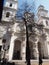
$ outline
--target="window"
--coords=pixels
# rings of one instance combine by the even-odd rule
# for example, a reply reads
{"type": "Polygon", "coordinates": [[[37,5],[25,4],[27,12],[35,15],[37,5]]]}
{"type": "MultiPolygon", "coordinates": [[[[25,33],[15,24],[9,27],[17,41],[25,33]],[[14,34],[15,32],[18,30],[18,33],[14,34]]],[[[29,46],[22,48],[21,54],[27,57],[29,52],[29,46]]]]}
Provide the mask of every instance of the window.
{"type": "Polygon", "coordinates": [[[6,43],[6,39],[4,39],[3,38],[2,43],[6,43]]]}
{"type": "Polygon", "coordinates": [[[46,21],[46,25],[48,25],[48,21],[46,21]]]}
{"type": "Polygon", "coordinates": [[[12,3],[10,3],[10,7],[12,7],[12,3]]]}
{"type": "Polygon", "coordinates": [[[9,17],[10,15],[10,13],[8,11],[6,14],[6,17],[9,17]]]}

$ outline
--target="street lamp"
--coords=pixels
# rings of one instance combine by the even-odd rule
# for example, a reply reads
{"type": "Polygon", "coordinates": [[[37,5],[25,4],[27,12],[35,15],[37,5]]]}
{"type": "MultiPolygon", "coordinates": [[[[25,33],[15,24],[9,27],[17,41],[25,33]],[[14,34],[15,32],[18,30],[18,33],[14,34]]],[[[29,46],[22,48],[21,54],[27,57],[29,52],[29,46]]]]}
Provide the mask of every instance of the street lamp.
{"type": "Polygon", "coordinates": [[[23,19],[25,23],[26,29],[26,57],[27,65],[31,65],[30,60],[30,51],[29,44],[29,40],[28,29],[27,23],[28,21],[27,20],[28,16],[28,12],[25,12],[23,19]]]}
{"type": "MultiPolygon", "coordinates": [[[[28,33],[28,22],[31,23],[29,19],[30,16],[29,16],[28,12],[25,12],[23,19],[25,23],[25,26],[26,26],[26,61],[27,61],[27,65],[32,65],[30,64],[30,57],[31,55],[30,55],[30,48],[29,48],[29,33],[28,33]],[[28,16],[29,16],[29,17],[28,16]]],[[[31,31],[33,33],[34,31],[32,31],[32,27],[36,26],[35,27],[38,27],[39,26],[40,27],[40,29],[42,28],[43,29],[44,26],[43,25],[38,25],[36,23],[34,23],[34,15],[33,15],[33,25],[29,25],[30,28],[31,28],[31,31]]],[[[39,65],[42,65],[43,61],[42,61],[42,57],[40,51],[39,51],[39,65]]]]}

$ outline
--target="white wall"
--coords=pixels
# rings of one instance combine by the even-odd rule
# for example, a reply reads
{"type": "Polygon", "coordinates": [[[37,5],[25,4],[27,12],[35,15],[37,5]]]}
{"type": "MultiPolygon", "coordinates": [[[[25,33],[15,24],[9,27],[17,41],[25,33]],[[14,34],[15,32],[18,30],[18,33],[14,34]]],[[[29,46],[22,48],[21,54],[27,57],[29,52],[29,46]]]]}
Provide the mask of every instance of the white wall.
{"type": "Polygon", "coordinates": [[[17,2],[12,1],[14,2],[11,1],[7,1],[4,6],[6,7],[12,8],[17,10],[17,2]],[[12,3],[12,6],[10,7],[10,3],[12,3]]]}

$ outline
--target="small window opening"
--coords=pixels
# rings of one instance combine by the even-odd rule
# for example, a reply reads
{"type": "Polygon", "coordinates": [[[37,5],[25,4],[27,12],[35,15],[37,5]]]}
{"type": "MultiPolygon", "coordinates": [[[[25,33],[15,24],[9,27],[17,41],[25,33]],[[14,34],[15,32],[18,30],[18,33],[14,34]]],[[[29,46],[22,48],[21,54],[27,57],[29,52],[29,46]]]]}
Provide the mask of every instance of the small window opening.
{"type": "Polygon", "coordinates": [[[3,38],[2,43],[6,43],[6,39],[4,39],[3,38]]]}
{"type": "Polygon", "coordinates": [[[6,17],[9,17],[10,15],[10,13],[8,11],[6,14],[6,17]]]}
{"type": "Polygon", "coordinates": [[[10,3],[10,7],[12,7],[12,3],[10,3]]]}

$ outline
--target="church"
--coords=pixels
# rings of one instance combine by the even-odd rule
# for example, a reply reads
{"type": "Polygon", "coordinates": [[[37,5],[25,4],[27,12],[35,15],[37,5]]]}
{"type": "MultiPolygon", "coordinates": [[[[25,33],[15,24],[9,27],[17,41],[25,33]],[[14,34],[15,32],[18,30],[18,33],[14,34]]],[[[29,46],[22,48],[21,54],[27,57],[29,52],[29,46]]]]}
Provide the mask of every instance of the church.
{"type": "MultiPolygon", "coordinates": [[[[14,19],[17,9],[18,5],[17,7],[18,1],[16,0],[6,0],[6,2],[3,8],[2,19],[1,18],[0,29],[0,46],[1,58],[5,57],[6,58],[8,59],[6,60],[13,62],[11,61],[15,62],[19,62],[22,61],[20,62],[26,61],[26,28],[24,24],[23,20],[19,20],[15,18],[14,19]]],[[[43,61],[44,59],[48,60],[49,58],[49,22],[48,9],[47,11],[43,5],[40,5],[38,8],[37,17],[38,17],[36,21],[35,21],[38,25],[42,25],[44,26],[42,29],[42,26],[40,27],[41,26],[36,27],[32,27],[32,30],[36,31],[35,32],[35,34],[32,34],[29,38],[29,45],[30,49],[31,59],[29,60],[38,60],[39,58],[39,52],[41,54],[43,61]]]]}

